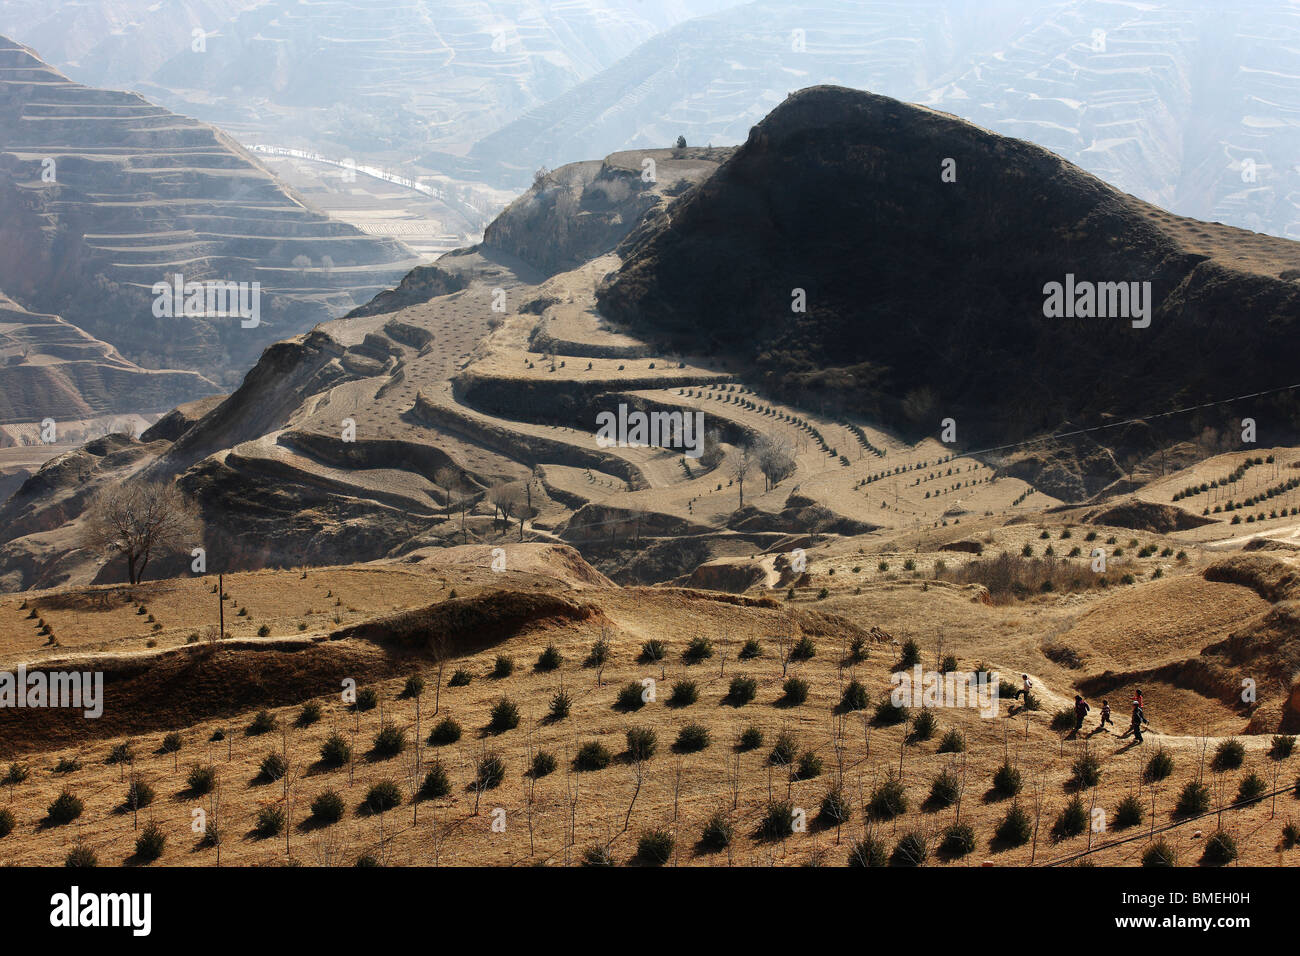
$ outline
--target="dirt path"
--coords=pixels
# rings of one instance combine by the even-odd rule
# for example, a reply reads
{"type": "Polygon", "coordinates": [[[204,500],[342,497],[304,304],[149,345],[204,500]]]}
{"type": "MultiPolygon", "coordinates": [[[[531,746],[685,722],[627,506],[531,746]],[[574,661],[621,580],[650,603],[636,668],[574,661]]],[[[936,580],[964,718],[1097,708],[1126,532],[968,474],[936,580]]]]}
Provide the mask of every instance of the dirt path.
{"type": "MultiPolygon", "coordinates": [[[[1209,750],[1226,739],[1239,739],[1248,751],[1267,752],[1272,744],[1272,736],[1267,734],[1254,734],[1225,737],[1162,734],[1153,729],[1143,729],[1144,742],[1150,740],[1173,749],[1199,749],[1203,741],[1209,750]]],[[[1033,692],[1042,704],[1037,713],[1044,722],[1049,721],[1054,714],[1066,708],[1073,709],[1074,703],[1073,694],[1063,695],[1051,690],[1041,678],[1030,672],[1029,677],[1033,684],[1033,692]]],[[[1118,707],[1111,712],[1116,729],[1094,734],[1089,730],[1100,718],[1100,708],[1094,705],[1085,719],[1084,735],[1089,741],[1106,735],[1118,741],[1124,739],[1129,742],[1123,749],[1134,743],[1133,738],[1121,738],[1121,734],[1128,728],[1131,715],[1127,712],[1121,713],[1118,707]]],[[[1002,712],[1003,718],[1023,720],[1023,708],[1018,707],[1016,702],[1012,713],[1002,712]]],[[[1130,707],[1129,698],[1125,694],[1124,707],[1130,707]]],[[[1015,683],[1019,684],[1018,675],[1015,683]]]]}

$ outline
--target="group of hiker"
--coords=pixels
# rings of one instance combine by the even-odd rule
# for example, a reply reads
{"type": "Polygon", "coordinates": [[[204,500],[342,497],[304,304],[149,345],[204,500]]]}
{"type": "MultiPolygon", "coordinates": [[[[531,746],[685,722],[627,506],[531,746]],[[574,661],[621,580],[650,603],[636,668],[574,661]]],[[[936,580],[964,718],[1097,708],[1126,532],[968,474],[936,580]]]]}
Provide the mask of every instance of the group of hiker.
{"type": "MultiPolygon", "coordinates": [[[[1135,688],[1131,702],[1132,708],[1130,727],[1119,737],[1122,739],[1132,735],[1137,743],[1143,743],[1142,726],[1150,727],[1143,709],[1143,695],[1140,688],[1135,688]]],[[[1085,719],[1091,710],[1090,706],[1082,696],[1076,694],[1074,705],[1075,724],[1073,730],[1075,734],[1082,730],[1085,719]]],[[[1013,699],[1023,699],[1027,707],[1029,701],[1033,684],[1027,674],[1022,674],[1022,687],[1017,690],[1013,699]]],[[[1105,731],[1108,725],[1115,726],[1111,718],[1111,710],[1108,700],[1103,699],[1099,725],[1095,732],[1105,731]]]]}

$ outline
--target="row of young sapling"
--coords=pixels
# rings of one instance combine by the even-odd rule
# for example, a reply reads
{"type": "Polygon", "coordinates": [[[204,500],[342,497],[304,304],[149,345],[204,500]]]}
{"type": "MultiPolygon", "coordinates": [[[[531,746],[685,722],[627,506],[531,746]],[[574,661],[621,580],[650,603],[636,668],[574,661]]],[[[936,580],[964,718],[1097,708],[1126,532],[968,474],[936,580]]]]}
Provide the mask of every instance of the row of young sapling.
{"type": "MultiPolygon", "coordinates": [[[[850,865],[922,865],[932,854],[952,860],[976,851],[979,840],[960,810],[968,778],[966,740],[957,728],[944,731],[936,751],[952,758],[931,780],[923,811],[953,810],[953,820],[936,833],[933,824],[909,830],[888,847],[882,825],[899,823],[910,807],[904,766],[908,747],[933,738],[939,729],[933,709],[897,707],[886,692],[875,705],[852,669],[870,653],[860,635],[848,643],[841,667],[839,704],[832,711],[831,780],[813,814],[793,804],[793,785],[825,776],[823,748],[801,748],[793,732],[783,728],[766,750],[763,731],[752,723],[739,734],[725,763],[732,804],[708,817],[695,844],[699,853],[734,852],[742,778],[742,754],[765,751],[766,801],[750,834],[761,844],[780,842],[799,832],[834,830],[836,846],[846,825],[861,821],[846,860],[850,865]],[[902,725],[897,763],[868,788],[863,774],[871,757],[871,728],[902,725]],[[855,761],[849,757],[848,728],[853,717],[861,719],[866,754],[855,761]]],[[[308,770],[348,770],[348,787],[354,785],[360,713],[379,708],[379,724],[365,758],[374,765],[408,752],[407,729],[386,718],[378,693],[369,686],[357,691],[350,737],[336,726],[321,744],[315,768],[292,759],[288,726],[263,709],[243,731],[246,738],[281,732],[280,747],[264,754],[250,786],[275,784],[280,795],[260,803],[250,835],[260,840],[283,836],[286,858],[292,854],[290,819],[300,781],[308,770]]],[[[506,781],[508,761],[486,741],[520,727],[519,707],[505,695],[491,706],[479,748],[460,763],[437,756],[425,765],[420,745],[410,749],[404,785],[391,777],[371,784],[355,813],[378,821],[378,854],[362,854],[361,862],[384,860],[392,834],[385,832],[384,815],[406,803],[412,808],[411,826],[418,825],[420,803],[450,797],[453,775],[463,768],[476,817],[484,795],[506,781]]],[[[1162,746],[1148,759],[1101,831],[1096,826],[1102,761],[1085,743],[1065,787],[1071,796],[1049,827],[1056,843],[1086,833],[1091,851],[1095,832],[1126,831],[1143,823],[1150,799],[1151,845],[1143,856],[1147,865],[1173,865],[1177,858],[1167,842],[1155,839],[1157,788],[1173,772],[1174,756],[1162,746]]],[[[1234,799],[1227,800],[1225,771],[1243,766],[1246,751],[1240,739],[1220,741],[1208,766],[1215,776],[1205,781],[1207,738],[1202,738],[1197,776],[1182,789],[1170,814],[1174,820],[1195,818],[1217,806],[1221,824],[1206,844],[1204,862],[1221,864],[1237,857],[1236,839],[1222,824],[1222,813],[1272,796],[1275,812],[1282,762],[1292,755],[1295,737],[1280,734],[1272,740],[1272,786],[1254,769],[1241,778],[1234,799]]],[[[1046,797],[1046,770],[1035,775],[1026,807],[1021,769],[1010,759],[1008,728],[1002,761],[984,798],[1012,800],[989,844],[994,851],[1032,843],[1031,864],[1036,859],[1046,797]]],[[[137,833],[134,860],[148,863],[162,855],[167,837],[150,811],[141,827],[140,812],[154,807],[155,789],[138,770],[130,742],[114,745],[105,761],[119,766],[125,794],[116,812],[130,814],[137,833]]],[[[715,743],[709,727],[693,721],[680,728],[670,748],[678,756],[672,828],[650,828],[639,836],[635,859],[648,864],[667,863],[680,853],[677,831],[682,756],[702,752],[715,743]]],[[[626,749],[617,759],[632,770],[634,784],[621,829],[581,855],[584,863],[613,863],[615,841],[629,830],[633,809],[661,740],[655,728],[639,726],[626,729],[626,749]]],[[[219,866],[223,834],[221,778],[211,761],[191,765],[181,799],[207,798],[206,823],[196,848],[213,850],[219,866]]],[[[783,682],[776,706],[797,707],[808,701],[809,682],[789,672],[790,665],[813,658],[817,647],[808,637],[775,639],[783,682]]],[[[558,755],[537,745],[529,733],[523,775],[531,856],[535,848],[536,784],[560,768],[558,755]]],[[[568,776],[604,770],[617,760],[602,739],[575,740],[564,761],[568,776]]],[[[348,808],[337,789],[327,788],[315,795],[301,829],[323,830],[344,819],[348,808]]],[[[81,818],[85,805],[68,787],[48,807],[44,826],[63,826],[81,818]]],[[[737,708],[755,702],[756,679],[740,673],[731,677],[723,703],[737,708]]],[[[700,682],[684,676],[674,681],[666,705],[680,710],[700,701],[700,682]]],[[[441,749],[460,741],[464,730],[453,716],[435,721],[426,743],[441,749]]],[[[647,704],[645,684],[631,681],[616,692],[612,707],[633,714],[647,704]]],[[[545,724],[569,718],[575,697],[562,683],[550,700],[545,724]]],[[[418,673],[408,678],[400,696],[415,702],[415,734],[419,741],[425,681],[418,673]]],[[[595,670],[598,689],[613,648],[603,633],[583,663],[595,670]]],[[[702,663],[716,654],[711,641],[697,637],[681,655],[684,667],[702,663]]],[[[575,805],[565,832],[564,862],[576,853],[576,783],[566,784],[566,799],[575,805]]],[[[637,657],[640,664],[659,664],[666,679],[667,647],[648,640],[637,657]]],[[[921,663],[920,646],[909,640],[897,646],[893,671],[921,663]]],[[[166,733],[155,754],[172,757],[172,772],[178,772],[183,735],[166,733]]],[[[292,722],[299,729],[322,720],[321,704],[308,700],[292,722]]],[[[69,865],[96,865],[96,856],[79,837],[66,859],[69,865]]],[[[536,660],[535,671],[557,671],[565,659],[552,644],[536,660]]],[[[235,734],[219,728],[209,739],[209,749],[225,741],[227,762],[233,760],[235,734]]],[[[499,655],[488,677],[500,680],[515,672],[512,657],[499,655]]],[[[3,781],[12,789],[28,778],[30,768],[14,762],[3,781]]],[[[749,662],[764,655],[760,642],[749,640],[736,656],[749,662]]],[[[460,666],[445,684],[464,687],[476,677],[460,666]]],[[[0,809],[0,839],[14,830],[13,813],[0,809]]],[[[81,769],[77,758],[63,758],[54,772],[68,775],[81,769]]],[[[440,708],[445,661],[438,666],[434,717],[440,708]]],[[[956,669],[956,658],[939,650],[938,667],[944,671],[956,669]]],[[[1039,702],[1026,701],[1023,747],[1029,740],[1028,718],[1039,702]]],[[[1297,829],[1287,822],[1283,845],[1295,845],[1297,829]]],[[[1068,713],[1054,716],[1051,729],[1064,732],[1068,713]]],[[[435,855],[446,836],[433,840],[435,855]]]]}

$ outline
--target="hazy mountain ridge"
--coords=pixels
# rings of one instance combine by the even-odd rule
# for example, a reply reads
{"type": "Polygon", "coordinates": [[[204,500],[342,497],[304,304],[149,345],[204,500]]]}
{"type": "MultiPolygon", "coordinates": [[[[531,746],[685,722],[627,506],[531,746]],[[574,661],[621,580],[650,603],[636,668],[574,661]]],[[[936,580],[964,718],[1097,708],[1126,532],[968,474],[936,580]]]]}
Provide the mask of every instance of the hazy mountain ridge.
{"type": "Polygon", "coordinates": [[[626,0],[574,0],[559,4],[533,0],[447,0],[436,5],[410,0],[336,0],[312,4],[309,13],[292,0],[188,0],[181,11],[140,0],[108,0],[94,11],[72,2],[21,5],[0,22],[29,42],[48,41],[54,62],[72,64],[74,76],[101,85],[128,86],[171,108],[256,139],[368,154],[394,147],[404,152],[433,145],[454,151],[611,64],[654,33],[697,14],[728,6],[733,0],[672,0],[654,5],[626,0]],[[204,50],[193,50],[194,30],[204,30],[204,50]]]}
{"type": "Polygon", "coordinates": [[[849,86],[943,109],[998,132],[1034,141],[1130,193],[1185,215],[1300,239],[1300,15],[1287,0],[1268,0],[1223,18],[1204,5],[1170,0],[1147,4],[1067,0],[1046,6],[1021,2],[967,3],[960,0],[921,0],[906,5],[838,0],[797,5],[761,0],[692,21],[650,41],[604,72],[474,144],[463,171],[506,178],[585,155],[664,144],[683,133],[690,144],[737,142],[791,90],[819,84],[849,86]]]}
{"type": "Polygon", "coordinates": [[[517,188],[537,170],[623,150],[662,147],[684,134],[691,145],[736,143],[791,90],[818,84],[842,85],[936,106],[999,132],[1039,143],[1126,191],[1182,214],[1300,238],[1300,12],[1287,0],[1265,0],[1220,18],[1212,7],[1186,0],[1135,3],[1065,0],[1045,4],[1016,0],[920,0],[907,4],[854,0],[818,0],[798,6],[775,1],[690,0],[654,7],[628,0],[585,0],[551,7],[536,0],[456,1],[430,9],[411,0],[391,0],[380,8],[347,0],[315,5],[309,18],[285,1],[185,0],[183,19],[139,0],[112,0],[97,12],[73,3],[17,4],[0,25],[50,44],[55,62],[74,64],[74,75],[101,84],[130,86],[175,110],[220,124],[245,141],[286,140],[339,156],[382,154],[460,179],[517,188]],[[204,52],[193,52],[191,29],[206,30],[204,52]]]}

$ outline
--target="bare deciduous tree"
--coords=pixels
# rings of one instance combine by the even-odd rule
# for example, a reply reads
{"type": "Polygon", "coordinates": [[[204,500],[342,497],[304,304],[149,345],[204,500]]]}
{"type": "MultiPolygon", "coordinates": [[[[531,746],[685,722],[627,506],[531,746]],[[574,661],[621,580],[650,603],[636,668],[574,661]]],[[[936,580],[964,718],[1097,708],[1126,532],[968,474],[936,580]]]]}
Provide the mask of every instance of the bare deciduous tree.
{"type": "Polygon", "coordinates": [[[679,812],[680,798],[683,782],[684,765],[682,756],[678,754],[675,760],[674,769],[673,800],[673,816],[672,821],[675,825],[679,819],[679,812]]]}
{"type": "Polygon", "coordinates": [[[510,519],[514,513],[522,505],[525,496],[522,488],[518,482],[501,482],[493,484],[487,494],[488,501],[503,518],[504,529],[508,530],[510,519]]]}
{"type": "Polygon", "coordinates": [[[461,532],[467,543],[466,516],[473,508],[477,500],[475,496],[476,488],[462,470],[451,467],[442,467],[435,472],[434,482],[446,490],[446,510],[449,518],[451,510],[457,511],[461,518],[461,532]]]}
{"type": "Polygon", "coordinates": [[[729,772],[728,779],[732,794],[732,806],[731,808],[734,812],[738,807],[738,801],[741,788],[741,751],[737,748],[733,753],[731,766],[729,772]]]}
{"type": "Polygon", "coordinates": [[[633,523],[633,547],[639,547],[641,526],[647,515],[647,509],[644,503],[637,501],[633,501],[625,505],[629,520],[633,523]]]}
{"type": "Polygon", "coordinates": [[[1046,771],[1039,771],[1034,778],[1033,790],[1034,822],[1032,834],[1032,843],[1030,861],[1030,865],[1033,865],[1036,855],[1040,823],[1044,808],[1046,788],[1046,771]]]}
{"type": "Polygon", "coordinates": [[[435,484],[442,488],[446,492],[445,507],[445,516],[449,521],[456,491],[461,487],[461,477],[457,469],[450,467],[442,467],[435,470],[433,478],[435,484]]]}
{"type": "Polygon", "coordinates": [[[728,460],[729,472],[738,485],[739,497],[739,508],[744,508],[743,491],[744,482],[751,472],[756,462],[756,457],[753,447],[747,443],[737,446],[728,460]]]}
{"type": "Polygon", "coordinates": [[[343,841],[342,835],[333,827],[328,827],[320,830],[313,839],[312,848],[313,859],[318,866],[325,867],[333,867],[342,866],[347,855],[347,848],[343,841]]]}
{"type": "Polygon", "coordinates": [[[769,490],[794,473],[795,465],[791,443],[783,436],[763,436],[758,442],[756,450],[757,464],[765,479],[765,490],[769,490]]]}
{"type": "Polygon", "coordinates": [[[625,816],[622,832],[626,833],[630,825],[630,817],[645,779],[645,763],[644,759],[636,758],[631,765],[631,771],[634,785],[632,795],[625,816]]]}
{"type": "Polygon", "coordinates": [[[781,664],[783,680],[788,674],[788,667],[791,662],[795,641],[792,628],[784,629],[772,638],[777,645],[778,655],[781,664]]]}
{"type": "Polygon", "coordinates": [[[281,802],[284,810],[285,823],[284,830],[286,859],[291,857],[290,839],[292,830],[292,818],[296,787],[304,772],[304,768],[299,762],[291,760],[287,741],[289,729],[286,725],[281,727],[282,739],[282,754],[284,761],[284,773],[281,778],[282,790],[281,802]]]}
{"type": "Polygon", "coordinates": [[[576,822],[579,800],[579,778],[573,773],[571,754],[566,746],[565,757],[566,771],[565,788],[566,823],[565,848],[565,864],[569,865],[572,861],[572,850],[576,845],[576,822]]]}
{"type": "Polygon", "coordinates": [[[189,550],[202,544],[203,526],[196,507],[173,484],[147,481],[129,481],[107,487],[96,494],[87,507],[87,523],[82,535],[82,546],[96,551],[121,554],[125,560],[130,584],[139,584],[152,557],[157,554],[189,550]]]}
{"type": "Polygon", "coordinates": [[[438,867],[440,863],[442,849],[449,835],[448,827],[439,823],[436,807],[432,812],[433,819],[430,829],[430,844],[433,866],[438,867]]]}

